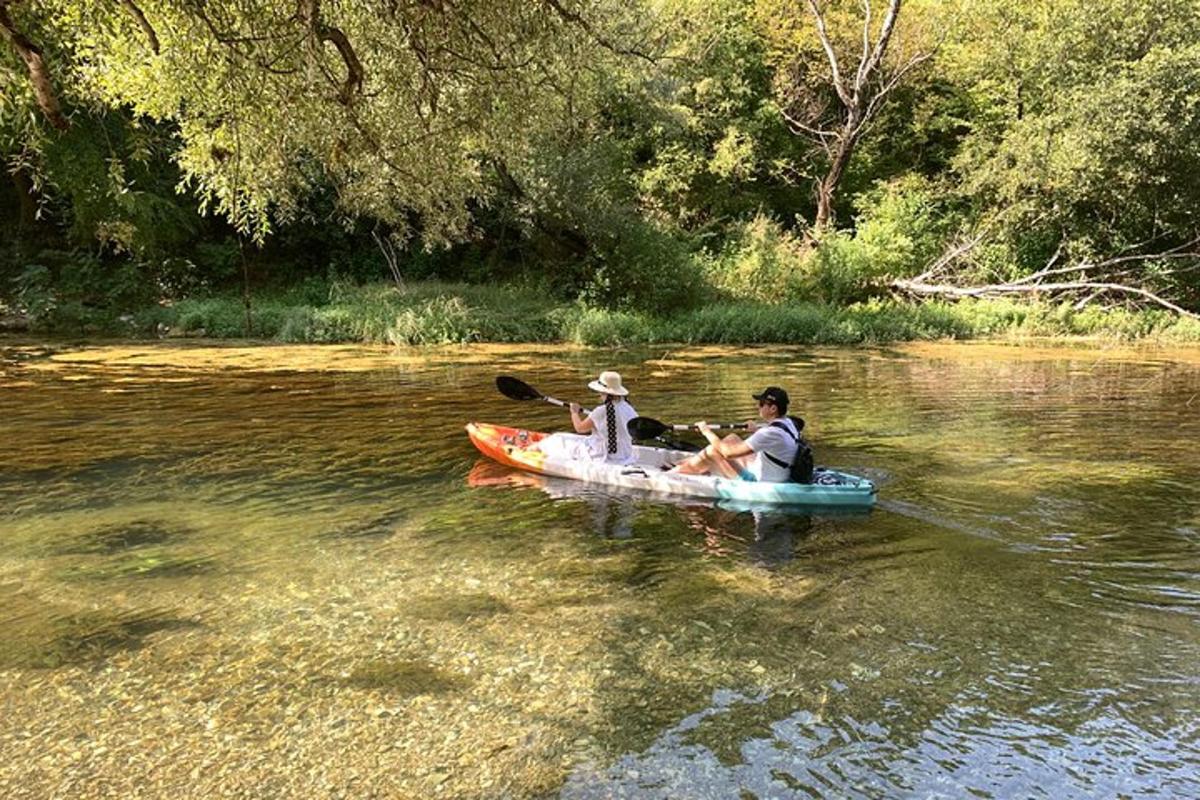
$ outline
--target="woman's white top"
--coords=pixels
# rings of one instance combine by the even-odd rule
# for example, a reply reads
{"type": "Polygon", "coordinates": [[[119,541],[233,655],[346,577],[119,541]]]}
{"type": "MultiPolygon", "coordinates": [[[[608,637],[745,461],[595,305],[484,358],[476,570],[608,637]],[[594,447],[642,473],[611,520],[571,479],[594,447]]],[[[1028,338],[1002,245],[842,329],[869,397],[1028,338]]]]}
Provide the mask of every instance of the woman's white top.
{"type": "Polygon", "coordinates": [[[628,422],[638,415],[630,403],[625,400],[614,400],[613,407],[617,427],[616,436],[617,448],[615,454],[608,454],[608,425],[605,404],[601,403],[589,413],[588,418],[593,424],[593,429],[588,436],[588,448],[594,460],[603,460],[612,463],[627,464],[634,461],[633,442],[627,428],[628,422]]]}

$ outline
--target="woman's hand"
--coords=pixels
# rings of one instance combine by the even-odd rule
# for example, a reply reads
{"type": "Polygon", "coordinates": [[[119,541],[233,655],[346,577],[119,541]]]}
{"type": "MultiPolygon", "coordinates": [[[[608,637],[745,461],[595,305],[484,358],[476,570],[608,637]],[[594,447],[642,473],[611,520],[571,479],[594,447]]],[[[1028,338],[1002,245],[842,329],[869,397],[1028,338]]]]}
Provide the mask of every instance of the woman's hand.
{"type": "Polygon", "coordinates": [[[577,416],[581,415],[582,408],[580,404],[572,402],[569,405],[570,412],[573,416],[577,416]]]}

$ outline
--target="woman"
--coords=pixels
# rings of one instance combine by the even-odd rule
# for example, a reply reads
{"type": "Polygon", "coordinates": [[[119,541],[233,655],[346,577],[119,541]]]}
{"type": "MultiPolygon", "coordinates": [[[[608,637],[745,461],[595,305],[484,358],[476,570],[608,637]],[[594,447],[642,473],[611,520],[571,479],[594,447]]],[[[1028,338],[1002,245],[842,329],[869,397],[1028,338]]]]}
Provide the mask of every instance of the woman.
{"type": "Polygon", "coordinates": [[[581,407],[575,403],[570,404],[571,419],[576,434],[553,434],[540,442],[539,449],[551,456],[629,464],[634,460],[633,443],[626,424],[638,415],[626,398],[629,393],[622,383],[621,375],[614,371],[604,371],[587,387],[601,395],[601,403],[585,416],[581,407]]]}

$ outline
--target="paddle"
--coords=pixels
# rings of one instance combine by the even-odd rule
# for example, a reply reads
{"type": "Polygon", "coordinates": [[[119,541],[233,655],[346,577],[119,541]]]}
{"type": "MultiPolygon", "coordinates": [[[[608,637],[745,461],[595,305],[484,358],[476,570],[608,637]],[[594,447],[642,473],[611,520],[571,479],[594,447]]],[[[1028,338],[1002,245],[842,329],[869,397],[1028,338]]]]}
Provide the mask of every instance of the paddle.
{"type": "Polygon", "coordinates": [[[510,399],[519,401],[542,400],[560,407],[566,407],[570,404],[553,397],[543,395],[530,385],[512,376],[497,376],[496,381],[497,390],[510,399]]]}
{"type": "MultiPolygon", "coordinates": [[[[511,399],[519,401],[542,400],[557,406],[564,407],[569,404],[555,398],[546,396],[525,382],[511,376],[497,376],[496,381],[497,389],[505,396],[511,399]]],[[[629,422],[630,433],[635,438],[656,439],[674,449],[693,451],[697,449],[694,445],[678,441],[673,438],[663,437],[669,429],[661,423],[655,423],[662,428],[656,432],[641,438],[633,433],[633,425],[641,419],[654,424],[656,421],[646,418],[635,418],[629,422]]],[[[589,413],[584,409],[583,414],[589,413]]]]}
{"type": "MultiPolygon", "coordinates": [[[[696,425],[684,424],[675,424],[669,425],[648,417],[635,417],[628,422],[627,427],[632,438],[640,440],[658,438],[670,431],[687,431],[696,429],[696,425]]],[[[748,429],[749,425],[745,423],[710,423],[709,427],[715,429],[748,429]]]]}

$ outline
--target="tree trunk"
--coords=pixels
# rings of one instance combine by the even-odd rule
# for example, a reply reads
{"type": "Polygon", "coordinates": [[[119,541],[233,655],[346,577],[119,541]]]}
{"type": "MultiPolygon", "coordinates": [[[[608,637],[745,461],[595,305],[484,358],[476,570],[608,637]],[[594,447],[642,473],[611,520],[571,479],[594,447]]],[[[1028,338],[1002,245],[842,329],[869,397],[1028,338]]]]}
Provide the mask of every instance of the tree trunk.
{"type": "Polygon", "coordinates": [[[832,154],[829,168],[824,177],[816,186],[817,201],[817,211],[813,229],[819,234],[835,223],[835,216],[833,205],[838,186],[855,148],[858,137],[847,133],[832,154]]]}
{"type": "Polygon", "coordinates": [[[58,130],[66,130],[71,125],[63,115],[56,95],[40,48],[27,38],[16,26],[8,13],[7,0],[0,2],[0,32],[15,50],[27,67],[37,103],[48,121],[58,130]]]}

